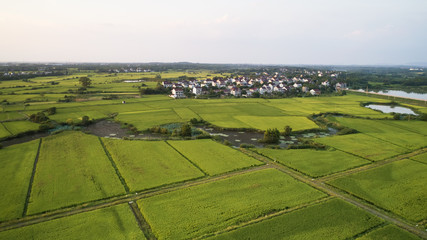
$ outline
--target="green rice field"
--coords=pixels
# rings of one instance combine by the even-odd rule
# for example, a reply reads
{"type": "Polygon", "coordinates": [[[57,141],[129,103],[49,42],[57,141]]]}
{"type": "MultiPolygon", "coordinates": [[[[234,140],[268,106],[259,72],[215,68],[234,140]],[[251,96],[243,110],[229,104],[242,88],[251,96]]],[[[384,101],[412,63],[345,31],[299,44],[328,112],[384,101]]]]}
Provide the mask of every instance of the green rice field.
{"type": "Polygon", "coordinates": [[[159,239],[175,239],[192,238],[217,231],[232,225],[258,217],[274,211],[284,209],[321,198],[326,195],[274,169],[266,169],[237,176],[160,195],[138,201],[141,211],[151,226],[154,233],[159,239]]]}
{"type": "Polygon", "coordinates": [[[373,161],[377,161],[386,159],[391,157],[409,152],[409,149],[403,147],[388,143],[382,140],[360,133],[354,134],[321,138],[315,139],[316,142],[333,147],[342,151],[350,153],[373,161]]]}
{"type": "MultiPolygon", "coordinates": [[[[166,94],[152,95],[139,89],[156,88],[163,81],[175,82],[179,79],[233,78],[242,74],[237,70],[188,70],[185,62],[179,70],[164,69],[160,72],[107,73],[108,63],[99,71],[69,67],[67,75],[0,81],[0,239],[160,239],[327,239],[427,239],[427,123],[421,113],[427,113],[427,103],[397,99],[386,99],[350,92],[327,93],[322,86],[322,96],[282,97],[274,95],[255,98],[207,95],[195,98],[173,99],[166,94]],[[414,109],[419,116],[401,115],[400,120],[394,120],[394,116],[364,107],[368,103],[390,104],[391,100],[414,109]],[[190,123],[194,134],[200,131],[214,132],[210,140],[206,134],[189,137],[152,133],[150,129],[159,125],[169,129],[190,123]],[[265,144],[259,140],[265,130],[275,128],[282,132],[288,125],[293,129],[288,137],[280,136],[280,144],[265,144]],[[44,111],[50,122],[34,123],[28,120],[29,115],[44,111]],[[84,90],[78,78],[89,76],[93,83],[84,90]],[[82,116],[88,116],[92,125],[81,125],[82,116]],[[53,128],[42,134],[34,134],[49,125],[53,128]],[[46,110],[54,107],[57,111],[48,115],[46,110]],[[189,123],[193,117],[201,121],[189,123]]],[[[260,73],[259,78],[269,78],[269,73],[260,73]]]]}
{"type": "Polygon", "coordinates": [[[371,120],[351,118],[335,118],[338,122],[346,126],[357,130],[372,137],[377,138],[390,143],[410,149],[414,150],[423,147],[427,146],[427,136],[421,132],[427,129],[427,122],[415,121],[409,122],[405,121],[381,120],[371,120]]]}
{"type": "Polygon", "coordinates": [[[378,206],[401,216],[409,220],[417,222],[422,220],[427,219],[427,212],[424,210],[427,205],[427,192],[424,190],[427,183],[427,165],[425,164],[409,160],[402,160],[396,162],[390,163],[380,167],[357,173],[341,178],[330,181],[329,184],[333,185],[368,201],[373,203],[378,206]]]}
{"type": "Polygon", "coordinates": [[[422,162],[427,164],[427,151],[426,153],[420,154],[416,156],[410,158],[417,161],[422,162]]]}
{"type": "Polygon", "coordinates": [[[252,166],[260,165],[262,163],[236,150],[210,140],[197,140],[195,141],[167,141],[182,154],[204,171],[210,175],[214,175],[252,166]]]}
{"type": "Polygon", "coordinates": [[[2,124],[14,135],[24,132],[30,131],[34,131],[39,129],[39,124],[28,121],[14,121],[10,122],[3,122],[2,124]]]}
{"type": "Polygon", "coordinates": [[[57,135],[48,137],[43,139],[38,162],[28,209],[29,214],[37,213],[60,208],[84,202],[91,201],[125,193],[124,188],[116,174],[97,137],[84,134],[80,132],[65,132],[57,135]]]}
{"type": "Polygon", "coordinates": [[[420,240],[422,239],[404,230],[393,225],[387,225],[387,226],[380,228],[366,234],[359,238],[356,239],[361,240],[399,240],[403,239],[408,240],[420,240]]]}
{"type": "Polygon", "coordinates": [[[130,141],[103,139],[104,143],[129,187],[131,191],[141,190],[175,182],[178,182],[200,177],[205,175],[167,144],[163,141],[130,141]]]}
{"type": "Polygon", "coordinates": [[[253,224],[210,238],[208,239],[263,239],[268,236],[269,239],[299,239],[303,240],[308,239],[348,239],[362,232],[382,223],[382,220],[341,200],[333,199],[326,202],[287,213],[253,224]]]}
{"type": "Polygon", "coordinates": [[[257,152],[283,164],[299,171],[312,177],[318,177],[323,176],[351,168],[370,163],[369,161],[343,152],[338,150],[313,150],[309,149],[287,150],[265,149],[258,149],[257,152]]]}
{"type": "Polygon", "coordinates": [[[138,226],[136,220],[127,204],[124,204],[116,206],[78,214],[62,218],[36,224],[11,230],[0,232],[0,239],[17,239],[30,240],[34,239],[41,240],[71,239],[75,240],[84,239],[121,239],[125,240],[130,239],[139,240],[145,238],[138,226]]]}
{"type": "Polygon", "coordinates": [[[0,222],[6,220],[14,218],[18,218],[22,216],[23,212],[33,167],[39,144],[39,140],[35,140],[26,143],[10,146],[1,150],[0,151],[0,175],[2,179],[0,182],[0,196],[1,194],[0,203],[0,222]]]}

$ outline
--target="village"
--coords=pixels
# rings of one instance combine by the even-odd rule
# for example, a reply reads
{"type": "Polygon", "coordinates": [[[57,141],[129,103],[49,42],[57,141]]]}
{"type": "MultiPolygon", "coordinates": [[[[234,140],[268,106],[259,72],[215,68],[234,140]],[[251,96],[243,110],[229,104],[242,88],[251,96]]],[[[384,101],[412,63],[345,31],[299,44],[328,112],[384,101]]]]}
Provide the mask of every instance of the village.
{"type": "Polygon", "coordinates": [[[268,95],[276,95],[280,96],[289,95],[296,95],[319,96],[324,91],[328,92],[346,90],[348,84],[336,81],[337,74],[331,74],[331,80],[317,81],[305,78],[299,78],[295,77],[291,78],[274,76],[264,76],[253,79],[245,77],[229,78],[226,79],[217,77],[212,79],[185,81],[179,81],[175,82],[167,81],[162,82],[163,87],[171,89],[171,93],[169,96],[173,98],[179,98],[194,97],[199,98],[210,94],[214,94],[218,96],[251,97],[258,97],[268,95]]]}

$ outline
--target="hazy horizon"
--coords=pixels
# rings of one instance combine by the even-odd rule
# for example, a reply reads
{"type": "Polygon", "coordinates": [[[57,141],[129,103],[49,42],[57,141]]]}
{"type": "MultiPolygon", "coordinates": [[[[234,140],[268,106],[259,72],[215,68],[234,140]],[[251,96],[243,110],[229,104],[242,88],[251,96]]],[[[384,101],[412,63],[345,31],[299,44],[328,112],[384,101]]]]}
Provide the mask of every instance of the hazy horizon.
{"type": "Polygon", "coordinates": [[[297,1],[262,1],[254,0],[218,1],[212,2],[188,0],[180,1],[146,1],[126,0],[121,2],[92,0],[90,1],[18,0],[16,1],[4,1],[0,10],[0,31],[3,35],[0,39],[0,62],[51,62],[74,63],[118,63],[181,62],[224,64],[307,65],[427,65],[427,26],[427,1],[420,0],[398,1],[373,0],[347,1],[330,0],[322,1],[309,0],[297,1]]]}

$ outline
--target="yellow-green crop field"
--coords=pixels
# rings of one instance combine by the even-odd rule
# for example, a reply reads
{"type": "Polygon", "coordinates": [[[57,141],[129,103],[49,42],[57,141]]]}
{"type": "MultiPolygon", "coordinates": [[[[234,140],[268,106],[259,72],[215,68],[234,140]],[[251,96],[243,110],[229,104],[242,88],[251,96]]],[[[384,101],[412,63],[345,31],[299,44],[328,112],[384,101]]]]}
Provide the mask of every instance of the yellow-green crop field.
{"type": "Polygon", "coordinates": [[[156,236],[162,239],[178,239],[191,238],[226,228],[227,226],[261,216],[271,211],[289,208],[321,198],[327,195],[310,187],[274,169],[267,169],[229,178],[210,183],[140,200],[138,204],[156,236]]]}
{"type": "Polygon", "coordinates": [[[214,175],[239,169],[245,168],[262,164],[262,163],[235,150],[210,140],[199,140],[195,141],[169,141],[168,143],[184,155],[188,157],[188,159],[209,175],[214,175]]]}
{"type": "Polygon", "coordinates": [[[427,219],[427,213],[424,208],[427,204],[427,192],[423,190],[427,182],[427,165],[425,164],[409,160],[404,160],[395,162],[373,169],[358,173],[345,177],[333,180],[329,183],[355,195],[374,203],[379,206],[403,217],[416,222],[427,219]]]}
{"type": "MultiPolygon", "coordinates": [[[[173,99],[165,95],[139,95],[138,87],[153,88],[164,79],[186,76],[201,79],[230,75],[206,71],[158,72],[109,74],[90,72],[62,76],[33,78],[28,81],[2,81],[0,87],[0,239],[41,239],[45,240],[70,239],[317,239],[427,239],[427,122],[413,119],[392,120],[394,116],[363,107],[367,102],[390,103],[390,100],[349,93],[344,96],[301,97],[277,99],[248,98],[188,99],[173,99]],[[166,124],[176,127],[194,118],[205,121],[204,131],[236,132],[238,136],[250,132],[250,140],[255,142],[262,131],[273,128],[283,131],[285,126],[290,126],[294,132],[289,136],[281,136],[281,142],[298,141],[289,149],[270,149],[271,145],[263,147],[243,145],[234,148],[221,138],[203,139],[205,135],[189,138],[162,135],[157,133],[127,133],[121,140],[109,131],[108,126],[126,132],[125,126],[131,124],[140,131],[166,124]],[[33,133],[47,126],[27,120],[30,115],[43,111],[58,126],[46,137],[33,133]],[[94,126],[73,128],[61,126],[68,122],[80,123],[84,115],[93,120],[109,119],[94,126]],[[89,76],[93,81],[86,94],[78,94],[79,77],[89,76]],[[91,127],[100,127],[104,130],[96,136],[91,134],[91,127]],[[65,95],[75,97],[77,101],[63,102],[65,95]],[[335,127],[339,132],[336,136],[332,130],[325,133],[327,127],[335,127]],[[57,111],[49,116],[46,110],[54,107],[57,111]],[[311,115],[321,113],[330,113],[325,118],[311,115]],[[123,82],[126,80],[144,80],[141,82],[123,82]]],[[[407,105],[419,113],[427,113],[427,107],[421,104],[407,105]]],[[[198,124],[192,124],[193,132],[197,132],[198,124]]]]}
{"type": "Polygon", "coordinates": [[[39,240],[52,239],[121,239],[125,240],[129,239],[134,240],[146,239],[140,230],[136,221],[128,205],[126,204],[116,206],[78,214],[66,217],[19,228],[6,231],[0,232],[0,239],[21,239],[26,240],[35,239],[39,240]]]}
{"type": "Polygon", "coordinates": [[[255,150],[264,155],[289,167],[308,175],[312,177],[320,177],[359,166],[369,164],[369,161],[338,150],[314,150],[308,149],[288,150],[266,149],[255,150]]]}
{"type": "Polygon", "coordinates": [[[96,136],[88,136],[79,132],[66,132],[62,134],[51,136],[42,140],[42,144],[35,174],[32,192],[29,202],[28,213],[33,214],[69,206],[80,203],[113,196],[125,193],[124,187],[122,185],[96,136]]]}
{"type": "Polygon", "coordinates": [[[208,239],[261,239],[266,236],[271,239],[298,239],[302,240],[307,239],[347,239],[371,228],[381,224],[382,220],[353,206],[350,205],[341,200],[335,199],[323,203],[297,210],[288,214],[281,215],[270,219],[213,237],[208,239]]]}
{"type": "Polygon", "coordinates": [[[23,213],[31,175],[39,144],[39,140],[35,140],[33,141],[8,147],[0,151],[1,166],[0,171],[2,178],[0,182],[0,193],[1,197],[0,206],[1,210],[0,215],[0,221],[21,217],[23,213]]]}
{"type": "Polygon", "coordinates": [[[155,187],[171,183],[187,180],[204,176],[202,172],[183,157],[166,143],[162,141],[126,141],[106,139],[102,140],[116,163],[119,170],[123,176],[131,191],[141,190],[155,187]]]}

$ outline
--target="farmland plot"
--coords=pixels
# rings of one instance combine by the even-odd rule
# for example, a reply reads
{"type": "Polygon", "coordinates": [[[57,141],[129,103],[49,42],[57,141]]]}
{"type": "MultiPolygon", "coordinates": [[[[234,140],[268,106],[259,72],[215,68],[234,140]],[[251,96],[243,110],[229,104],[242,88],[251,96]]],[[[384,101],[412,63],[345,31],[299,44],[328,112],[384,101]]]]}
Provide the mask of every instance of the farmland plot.
{"type": "Polygon", "coordinates": [[[4,126],[11,132],[15,135],[21,133],[29,131],[39,130],[39,124],[28,121],[13,121],[11,122],[3,122],[4,126]]]}
{"type": "Polygon", "coordinates": [[[123,204],[116,206],[78,214],[62,218],[40,223],[19,228],[6,231],[0,232],[0,239],[24,239],[33,240],[31,239],[44,240],[71,239],[79,240],[82,239],[121,239],[125,240],[130,239],[146,239],[138,226],[134,216],[127,204],[123,204]]]}
{"type": "Polygon", "coordinates": [[[48,137],[43,140],[38,162],[28,209],[30,214],[51,210],[79,203],[108,197],[125,193],[124,188],[116,174],[97,137],[84,134],[80,132],[65,132],[58,135],[48,137]]]}
{"type": "Polygon", "coordinates": [[[177,141],[169,141],[170,144],[209,175],[214,175],[239,169],[262,164],[262,163],[236,150],[208,139],[208,140],[177,141]]]}
{"type": "Polygon", "coordinates": [[[103,142],[110,153],[131,191],[141,190],[167,184],[186,180],[203,176],[203,173],[200,171],[166,143],[162,141],[129,141],[104,139],[103,142]]]}
{"type": "Polygon", "coordinates": [[[0,221],[21,217],[23,212],[26,197],[36,155],[39,143],[38,139],[33,141],[8,147],[0,150],[0,175],[2,180],[0,182],[0,210],[0,221]]]}
{"type": "Polygon", "coordinates": [[[329,151],[305,149],[291,150],[283,150],[269,149],[265,148],[256,150],[264,155],[285,165],[295,169],[303,173],[313,177],[318,177],[341,171],[358,166],[371,163],[370,161],[348,154],[338,150],[329,150],[329,151]]]}
{"type": "Polygon", "coordinates": [[[172,109],[162,109],[160,110],[154,110],[134,112],[128,112],[119,114],[116,118],[120,121],[132,124],[140,130],[144,130],[151,127],[169,123],[184,122],[172,109]]]}
{"type": "Polygon", "coordinates": [[[175,239],[192,238],[223,229],[229,226],[256,218],[270,212],[295,206],[315,200],[327,195],[310,187],[275,169],[266,169],[235,176],[221,180],[139,200],[138,205],[155,233],[159,239],[175,239]]]}
{"type": "Polygon", "coordinates": [[[297,131],[316,128],[320,128],[314,122],[305,117],[291,116],[279,116],[281,117],[273,116],[235,116],[234,118],[256,129],[266,130],[269,128],[276,128],[280,130],[283,130],[285,126],[289,125],[293,131],[297,131]]]}
{"type": "MultiPolygon", "coordinates": [[[[349,118],[336,118],[337,121],[346,126],[357,130],[368,135],[409,149],[417,149],[423,147],[427,145],[427,136],[410,131],[404,129],[411,129],[410,124],[397,123],[402,121],[382,120],[372,120],[349,118]]],[[[411,121],[415,124],[418,123],[418,127],[420,127],[420,129],[427,128],[427,123],[416,121],[411,121]]]]}
{"type": "Polygon", "coordinates": [[[338,136],[329,137],[314,139],[314,141],[327,145],[331,146],[337,149],[357,155],[375,161],[383,160],[390,157],[408,152],[409,150],[405,148],[391,144],[370,136],[363,134],[353,134],[338,136]]]}
{"type": "Polygon", "coordinates": [[[427,151],[426,153],[420,154],[416,156],[410,158],[417,161],[422,162],[427,164],[427,151]]]}
{"type": "Polygon", "coordinates": [[[382,220],[356,207],[338,199],[333,199],[323,203],[311,206],[262,221],[233,231],[227,232],[221,235],[210,238],[208,239],[265,239],[268,235],[268,239],[299,239],[303,240],[308,239],[348,239],[361,232],[380,224],[382,220]]]}
{"type": "Polygon", "coordinates": [[[328,182],[332,185],[342,189],[368,201],[373,203],[378,206],[402,216],[412,221],[418,222],[427,218],[427,212],[424,210],[427,205],[427,192],[424,190],[427,183],[427,165],[425,164],[409,160],[404,160],[395,162],[373,169],[357,173],[328,182]]]}
{"type": "Polygon", "coordinates": [[[10,136],[12,134],[4,127],[3,123],[0,123],[0,139],[3,138],[10,136]]]}
{"type": "Polygon", "coordinates": [[[386,240],[403,240],[401,239],[410,240],[414,240],[421,239],[411,233],[404,230],[396,226],[392,225],[387,225],[387,226],[377,229],[359,238],[356,239],[359,240],[377,240],[381,239],[386,240]]]}

